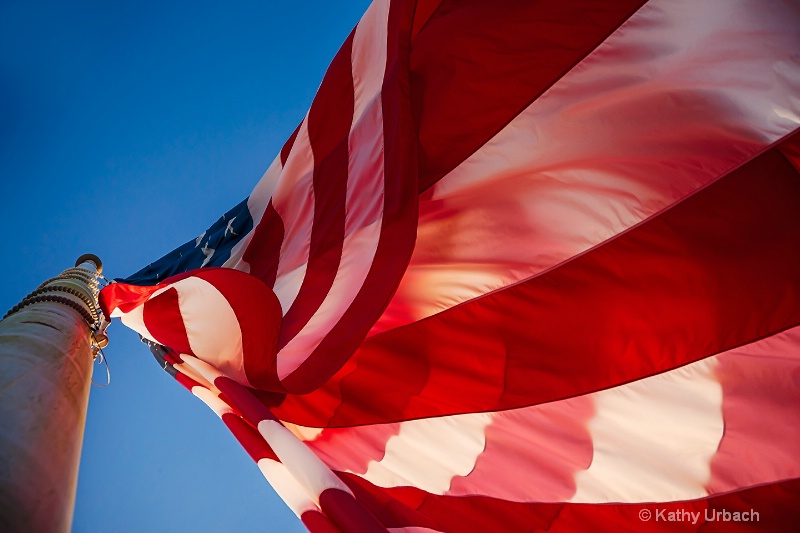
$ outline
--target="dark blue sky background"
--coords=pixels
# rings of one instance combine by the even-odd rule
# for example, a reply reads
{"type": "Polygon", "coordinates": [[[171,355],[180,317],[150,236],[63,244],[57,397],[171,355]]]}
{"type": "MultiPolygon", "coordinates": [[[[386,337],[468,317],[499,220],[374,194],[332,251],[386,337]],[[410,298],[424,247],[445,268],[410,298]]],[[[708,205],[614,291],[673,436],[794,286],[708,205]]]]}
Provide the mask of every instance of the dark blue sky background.
{"type": "MultiPolygon", "coordinates": [[[[103,258],[108,277],[124,277],[199,234],[226,210],[245,198],[308,108],[327,65],[369,2],[110,2],[105,1],[43,2],[4,0],[0,3],[0,217],[4,253],[0,268],[0,314],[44,280],[73,265],[77,256],[89,251],[103,258]]],[[[73,531],[77,532],[236,531],[305,531],[215,415],[163,373],[134,334],[117,322],[110,329],[111,343],[107,351],[112,377],[111,387],[91,390],[73,531]]],[[[103,382],[105,370],[98,368],[94,376],[103,382]]]]}

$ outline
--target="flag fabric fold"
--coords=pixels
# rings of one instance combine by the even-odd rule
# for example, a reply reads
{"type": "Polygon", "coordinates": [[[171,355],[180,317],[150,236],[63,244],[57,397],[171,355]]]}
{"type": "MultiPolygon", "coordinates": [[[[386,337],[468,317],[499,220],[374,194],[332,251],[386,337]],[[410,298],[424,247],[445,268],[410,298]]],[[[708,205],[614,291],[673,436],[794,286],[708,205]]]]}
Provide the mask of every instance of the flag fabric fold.
{"type": "Polygon", "coordinates": [[[375,0],[336,55],[309,111],[250,195],[197,238],[101,293],[103,308],[148,339],[164,368],[217,413],[285,501],[311,531],[668,531],[735,530],[792,531],[800,516],[800,138],[800,4],[754,0],[575,2],[375,0]]]}

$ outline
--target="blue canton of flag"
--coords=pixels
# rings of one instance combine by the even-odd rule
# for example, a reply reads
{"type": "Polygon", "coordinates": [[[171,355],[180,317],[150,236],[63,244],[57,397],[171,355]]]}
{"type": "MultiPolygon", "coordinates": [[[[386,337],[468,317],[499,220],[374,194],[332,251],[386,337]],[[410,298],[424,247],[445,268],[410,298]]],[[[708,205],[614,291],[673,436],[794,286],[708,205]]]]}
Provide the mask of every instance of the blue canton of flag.
{"type": "Polygon", "coordinates": [[[158,260],[150,264],[127,278],[117,280],[122,282],[140,285],[154,285],[168,277],[201,267],[212,266],[221,266],[230,258],[233,247],[246,235],[253,229],[253,220],[245,199],[226,213],[198,237],[182,245],[158,260]]]}

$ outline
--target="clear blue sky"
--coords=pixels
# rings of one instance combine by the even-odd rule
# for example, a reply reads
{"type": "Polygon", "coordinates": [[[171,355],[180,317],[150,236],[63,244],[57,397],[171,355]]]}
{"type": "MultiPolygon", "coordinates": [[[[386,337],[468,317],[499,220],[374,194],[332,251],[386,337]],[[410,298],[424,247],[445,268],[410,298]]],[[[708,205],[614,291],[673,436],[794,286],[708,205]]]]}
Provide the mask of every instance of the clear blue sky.
{"type": "MultiPolygon", "coordinates": [[[[42,281],[69,267],[85,251],[102,257],[109,277],[124,277],[205,230],[216,218],[246,196],[308,108],[329,61],[368,5],[367,1],[335,2],[132,2],[80,1],[72,2],[2,0],[0,6],[0,221],[4,230],[0,314],[4,312],[42,281]]],[[[164,374],[134,334],[117,322],[110,329],[111,343],[107,351],[113,379],[110,388],[92,388],[83,451],[74,524],[74,532],[258,531],[277,532],[305,531],[215,415],[164,374]]]]}

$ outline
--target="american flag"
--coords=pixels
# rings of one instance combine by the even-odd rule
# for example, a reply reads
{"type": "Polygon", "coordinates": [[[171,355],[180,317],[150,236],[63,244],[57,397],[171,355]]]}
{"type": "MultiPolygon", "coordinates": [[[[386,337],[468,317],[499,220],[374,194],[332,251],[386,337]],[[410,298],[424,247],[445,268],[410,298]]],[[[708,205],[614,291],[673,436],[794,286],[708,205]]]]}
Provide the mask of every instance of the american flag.
{"type": "Polygon", "coordinates": [[[311,531],[664,531],[729,531],[733,523],[761,531],[793,531],[800,518],[800,135],[800,3],[779,0],[523,1],[375,0],[334,58],[309,111],[249,196],[201,235],[101,294],[104,310],[147,338],[163,367],[218,414],[280,495],[311,531]]]}

